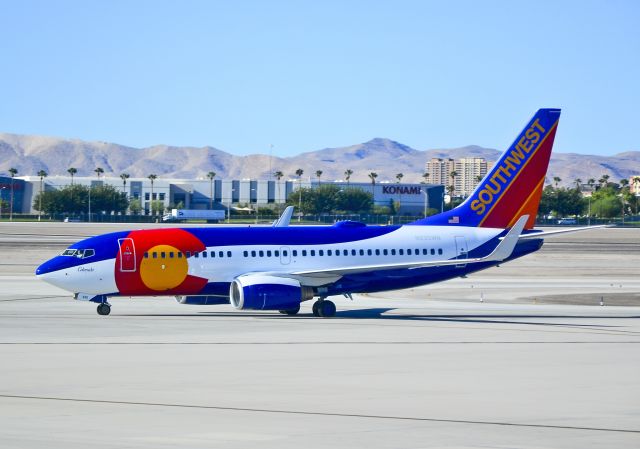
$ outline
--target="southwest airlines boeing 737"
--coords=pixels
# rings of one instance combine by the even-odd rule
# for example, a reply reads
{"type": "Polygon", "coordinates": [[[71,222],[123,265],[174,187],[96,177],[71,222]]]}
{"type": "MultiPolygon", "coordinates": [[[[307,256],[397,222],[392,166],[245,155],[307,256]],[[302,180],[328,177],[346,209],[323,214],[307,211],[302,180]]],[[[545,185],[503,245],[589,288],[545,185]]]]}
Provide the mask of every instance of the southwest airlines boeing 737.
{"type": "Polygon", "coordinates": [[[409,288],[464,276],[523,256],[541,249],[544,236],[564,231],[540,232],[533,229],[560,115],[560,109],[540,109],[466,201],[454,209],[402,226],[369,226],[358,222],[346,221],[323,227],[287,226],[292,212],[289,208],[273,227],[216,227],[137,230],[105,234],[80,241],[37,268],[36,275],[47,282],[74,293],[76,298],[98,303],[97,313],[108,316],[111,308],[107,298],[115,296],[175,296],[180,303],[205,304],[228,302],[240,310],[274,310],[293,315],[299,311],[301,302],[317,298],[312,308],[314,316],[331,317],[336,313],[336,305],[327,297],[409,288]]]}

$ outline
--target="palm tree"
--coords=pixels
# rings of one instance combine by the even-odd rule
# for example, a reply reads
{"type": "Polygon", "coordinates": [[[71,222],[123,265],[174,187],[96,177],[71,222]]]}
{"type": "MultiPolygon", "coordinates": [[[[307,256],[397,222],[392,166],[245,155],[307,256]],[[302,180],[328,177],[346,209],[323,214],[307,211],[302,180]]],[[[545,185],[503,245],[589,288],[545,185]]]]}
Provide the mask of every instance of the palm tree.
{"type": "Polygon", "coordinates": [[[276,179],[277,185],[277,190],[278,202],[280,198],[280,181],[283,176],[284,176],[283,172],[278,170],[273,173],[273,175],[276,179]]]}
{"type": "Polygon", "coordinates": [[[574,182],[576,185],[576,190],[580,191],[582,182],[582,179],[580,178],[576,178],[574,181],[574,182]]]}
{"type": "Polygon", "coordinates": [[[608,180],[610,177],[609,175],[605,174],[603,174],[600,179],[599,182],[600,182],[602,187],[607,187],[608,185],[608,180]]]}
{"type": "Polygon", "coordinates": [[[42,220],[41,219],[42,207],[42,199],[44,187],[44,178],[48,176],[47,172],[43,170],[39,170],[37,174],[40,178],[40,190],[38,212],[38,221],[42,220]]]}
{"type": "Polygon", "coordinates": [[[123,182],[123,192],[126,196],[126,187],[127,179],[131,178],[129,177],[131,176],[127,173],[122,173],[120,176],[123,182]]]}
{"type": "Polygon", "coordinates": [[[404,174],[403,173],[399,173],[395,176],[397,180],[398,185],[400,182],[401,184],[401,181],[404,176],[404,174]]]}
{"type": "Polygon", "coordinates": [[[554,175],[553,180],[555,184],[555,188],[558,189],[558,186],[561,181],[562,181],[560,177],[556,176],[555,177],[554,175]]]}
{"type": "Polygon", "coordinates": [[[321,177],[323,173],[323,171],[321,170],[317,170],[315,173],[315,174],[318,179],[318,184],[320,187],[321,181],[321,177]]]}
{"type": "Polygon", "coordinates": [[[104,172],[104,171],[101,167],[97,167],[94,171],[97,175],[98,179],[100,179],[100,177],[104,172]]]}
{"type": "Polygon", "coordinates": [[[349,187],[351,175],[353,174],[353,170],[349,169],[348,169],[344,172],[345,178],[345,179],[347,182],[347,186],[349,187]]]}
{"type": "Polygon", "coordinates": [[[374,190],[375,192],[375,181],[378,176],[379,175],[375,172],[372,172],[368,174],[369,179],[370,178],[372,186],[372,195],[376,196],[375,195],[374,190]]]}
{"type": "Polygon", "coordinates": [[[155,174],[150,174],[148,177],[151,183],[151,190],[150,205],[151,215],[154,215],[153,204],[154,198],[154,194],[153,190],[154,184],[155,179],[157,179],[157,175],[155,174]]]}
{"type": "Polygon", "coordinates": [[[301,206],[301,197],[302,193],[301,188],[301,178],[304,172],[304,170],[300,168],[298,169],[297,169],[295,173],[298,177],[299,187],[299,209],[298,222],[302,221],[301,220],[302,213],[301,206]]]}
{"type": "Polygon", "coordinates": [[[425,172],[425,174],[424,172],[422,176],[424,179],[424,183],[427,184],[428,184],[430,176],[430,174],[429,172],[425,172]]]}
{"type": "MultiPolygon", "coordinates": [[[[449,176],[450,176],[451,180],[451,184],[453,188],[451,191],[451,192],[455,193],[455,180],[458,174],[455,170],[451,172],[449,176]]],[[[449,194],[452,195],[452,194],[453,193],[449,194]]]]}
{"type": "Polygon", "coordinates": [[[207,173],[207,178],[209,179],[210,183],[210,209],[213,209],[212,204],[213,206],[213,181],[216,176],[216,172],[211,171],[207,173]]]}
{"type": "Polygon", "coordinates": [[[622,179],[619,181],[619,185],[623,188],[629,185],[629,183],[628,179],[622,179]]]}
{"type": "Polygon", "coordinates": [[[12,219],[13,212],[14,192],[14,177],[17,175],[18,171],[17,169],[12,167],[8,171],[11,177],[10,192],[10,222],[12,219]]]}
{"type": "Polygon", "coordinates": [[[67,170],[71,177],[71,184],[73,187],[74,181],[74,175],[77,174],[77,169],[73,167],[72,167],[67,170]]]}

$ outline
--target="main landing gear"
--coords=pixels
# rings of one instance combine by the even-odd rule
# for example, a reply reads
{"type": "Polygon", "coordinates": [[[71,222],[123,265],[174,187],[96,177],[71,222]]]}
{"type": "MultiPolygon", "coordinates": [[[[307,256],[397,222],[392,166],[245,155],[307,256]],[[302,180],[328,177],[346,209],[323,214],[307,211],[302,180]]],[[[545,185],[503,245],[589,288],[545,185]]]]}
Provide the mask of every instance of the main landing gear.
{"type": "Polygon", "coordinates": [[[280,313],[283,314],[291,316],[298,314],[298,313],[300,310],[300,306],[299,304],[296,308],[284,310],[279,310],[280,313]]]}
{"type": "Polygon", "coordinates": [[[319,298],[313,305],[312,310],[314,316],[319,317],[327,318],[335,316],[336,310],[336,305],[331,301],[323,298],[319,298]]]}

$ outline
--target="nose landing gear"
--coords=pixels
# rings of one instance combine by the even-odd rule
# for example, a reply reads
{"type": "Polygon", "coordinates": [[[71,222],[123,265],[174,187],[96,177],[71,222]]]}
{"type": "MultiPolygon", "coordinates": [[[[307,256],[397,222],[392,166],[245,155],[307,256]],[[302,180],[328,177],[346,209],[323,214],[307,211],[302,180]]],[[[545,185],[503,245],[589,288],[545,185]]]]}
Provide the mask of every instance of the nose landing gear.
{"type": "Polygon", "coordinates": [[[100,315],[109,315],[111,310],[111,305],[105,302],[100,304],[97,307],[97,313],[100,315]]]}

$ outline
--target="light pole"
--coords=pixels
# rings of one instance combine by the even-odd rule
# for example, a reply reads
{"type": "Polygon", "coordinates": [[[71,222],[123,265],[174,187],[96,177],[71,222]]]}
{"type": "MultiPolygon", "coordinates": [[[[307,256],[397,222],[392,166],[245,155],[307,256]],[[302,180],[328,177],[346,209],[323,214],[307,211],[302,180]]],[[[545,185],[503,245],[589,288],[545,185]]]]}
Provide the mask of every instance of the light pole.
{"type": "Polygon", "coordinates": [[[428,217],[427,216],[427,208],[428,198],[428,194],[425,190],[421,190],[421,192],[424,196],[424,218],[428,217]]]}
{"type": "Polygon", "coordinates": [[[91,186],[90,184],[88,191],[88,222],[91,222],[91,186]]]}
{"type": "Polygon", "coordinates": [[[592,225],[591,224],[591,195],[589,195],[588,198],[588,226],[592,225]]]}
{"type": "Polygon", "coordinates": [[[233,192],[235,192],[235,189],[232,188],[230,192],[229,200],[227,204],[227,222],[229,225],[230,221],[230,212],[231,204],[233,197],[233,192]]]}

